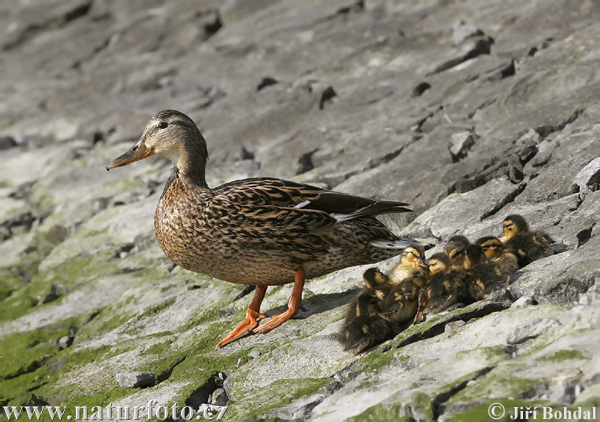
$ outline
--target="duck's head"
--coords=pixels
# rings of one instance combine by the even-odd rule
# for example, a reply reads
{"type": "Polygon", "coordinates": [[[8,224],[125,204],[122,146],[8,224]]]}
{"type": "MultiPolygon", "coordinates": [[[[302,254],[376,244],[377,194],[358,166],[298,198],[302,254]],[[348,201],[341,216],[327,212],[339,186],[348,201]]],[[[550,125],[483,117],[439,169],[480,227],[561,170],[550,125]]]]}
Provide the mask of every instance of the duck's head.
{"type": "Polygon", "coordinates": [[[454,266],[458,267],[462,267],[463,265],[466,249],[470,245],[470,241],[466,237],[461,235],[457,235],[450,238],[445,246],[444,251],[450,258],[454,266]]]}
{"type": "Polygon", "coordinates": [[[465,251],[464,267],[467,271],[487,259],[485,253],[480,245],[473,244],[468,246],[465,251]]]}
{"type": "Polygon", "coordinates": [[[163,110],[153,116],[147,124],[139,140],[126,152],[109,163],[107,170],[133,163],[156,154],[169,158],[174,164],[177,171],[191,178],[196,178],[200,176],[203,181],[206,161],[208,157],[206,142],[196,125],[189,117],[179,111],[171,110],[163,110]]]}
{"type": "Polygon", "coordinates": [[[415,243],[405,248],[401,256],[401,259],[399,265],[404,267],[423,268],[428,268],[424,258],[425,256],[425,251],[423,246],[415,243]]]}
{"type": "Polygon", "coordinates": [[[528,232],[529,228],[527,223],[525,219],[519,215],[515,214],[509,216],[505,218],[502,224],[503,228],[503,234],[499,238],[504,244],[510,239],[519,233],[528,232]]]}
{"type": "Polygon", "coordinates": [[[487,236],[481,238],[476,241],[476,245],[477,244],[481,246],[485,255],[488,259],[502,256],[503,254],[504,245],[499,238],[492,236],[487,236]]]}
{"type": "Polygon", "coordinates": [[[428,261],[429,271],[430,275],[434,275],[451,267],[452,264],[449,256],[443,252],[441,253],[437,253],[431,256],[428,261]]]}
{"type": "Polygon", "coordinates": [[[389,282],[389,278],[384,274],[377,268],[371,268],[366,270],[363,276],[366,287],[371,288],[384,284],[389,282]]]}

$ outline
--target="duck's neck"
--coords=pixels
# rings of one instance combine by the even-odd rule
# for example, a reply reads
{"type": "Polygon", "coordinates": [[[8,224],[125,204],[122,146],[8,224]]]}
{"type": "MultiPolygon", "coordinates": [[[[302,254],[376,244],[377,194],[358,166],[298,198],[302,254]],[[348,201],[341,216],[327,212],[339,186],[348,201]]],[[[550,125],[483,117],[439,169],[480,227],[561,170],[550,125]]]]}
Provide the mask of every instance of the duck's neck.
{"type": "Polygon", "coordinates": [[[206,161],[207,161],[206,157],[199,153],[187,150],[184,150],[181,154],[175,166],[175,170],[176,176],[184,181],[189,182],[203,188],[208,188],[205,177],[206,161]]]}

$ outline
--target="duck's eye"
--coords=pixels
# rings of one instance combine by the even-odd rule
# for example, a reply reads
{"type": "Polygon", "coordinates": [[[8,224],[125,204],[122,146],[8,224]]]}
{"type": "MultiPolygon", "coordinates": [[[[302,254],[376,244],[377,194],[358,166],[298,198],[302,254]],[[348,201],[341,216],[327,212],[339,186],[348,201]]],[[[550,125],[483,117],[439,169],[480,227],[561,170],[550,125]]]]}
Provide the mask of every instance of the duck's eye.
{"type": "Polygon", "coordinates": [[[168,123],[163,121],[164,122],[159,122],[158,125],[159,128],[162,129],[166,128],[168,125],[168,123]]]}

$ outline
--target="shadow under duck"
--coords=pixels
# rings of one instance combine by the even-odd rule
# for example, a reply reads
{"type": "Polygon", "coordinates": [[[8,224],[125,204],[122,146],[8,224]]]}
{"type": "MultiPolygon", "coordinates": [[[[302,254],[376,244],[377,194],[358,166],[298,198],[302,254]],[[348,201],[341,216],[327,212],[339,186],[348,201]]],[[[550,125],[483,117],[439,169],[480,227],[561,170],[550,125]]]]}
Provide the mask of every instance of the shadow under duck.
{"type": "Polygon", "coordinates": [[[235,181],[210,189],[206,183],[205,171],[208,154],[206,142],[196,125],[187,115],[174,110],[164,110],[153,116],[147,124],[140,139],[126,152],[109,163],[107,170],[129,164],[156,154],[169,158],[174,164],[173,172],[167,181],[155,212],[154,222],[157,241],[167,257],[183,268],[229,282],[257,286],[254,297],[241,324],[217,344],[218,348],[252,333],[266,333],[292,317],[302,308],[302,293],[305,279],[316,277],[347,267],[372,263],[393,257],[414,241],[397,237],[375,218],[379,214],[410,211],[405,203],[373,200],[274,178],[253,178],[235,181]],[[287,310],[258,327],[257,318],[268,318],[259,310],[268,286],[293,283],[294,287],[287,310]]]}

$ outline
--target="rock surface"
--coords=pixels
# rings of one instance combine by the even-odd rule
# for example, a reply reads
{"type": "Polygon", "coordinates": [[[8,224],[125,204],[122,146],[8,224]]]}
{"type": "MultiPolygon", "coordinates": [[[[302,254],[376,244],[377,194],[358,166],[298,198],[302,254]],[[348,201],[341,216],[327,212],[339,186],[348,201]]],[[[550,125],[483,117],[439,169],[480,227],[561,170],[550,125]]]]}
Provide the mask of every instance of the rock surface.
{"type": "MultiPolygon", "coordinates": [[[[488,420],[488,406],[600,406],[600,275],[599,198],[600,114],[600,6],[596,1],[422,1],[378,0],[244,1],[146,1],[78,0],[39,2],[17,0],[0,4],[1,87],[0,120],[0,405],[62,404],[72,413],[74,406],[144,406],[152,399],[160,406],[226,406],[228,420],[488,420]],[[207,178],[210,186],[243,177],[272,176],[320,185],[348,193],[409,202],[415,213],[380,217],[398,234],[417,237],[437,246],[456,233],[475,238],[500,232],[503,217],[516,212],[563,245],[561,253],[532,263],[516,273],[508,290],[489,300],[437,316],[360,355],[345,353],[335,337],[366,267],[349,268],[306,283],[304,312],[267,335],[249,337],[214,352],[214,344],[242,319],[251,296],[235,300],[243,288],[174,267],[154,243],[153,212],[170,169],[168,161],[156,157],[107,174],[105,165],[132,145],[153,113],[166,108],[178,109],[195,119],[207,140],[210,153],[207,178]],[[115,380],[118,374],[135,371],[156,374],[153,386],[121,388],[115,380]]],[[[269,289],[262,308],[269,315],[282,311],[292,291],[288,285],[269,289]]],[[[379,265],[385,271],[393,260],[379,265]]]]}

